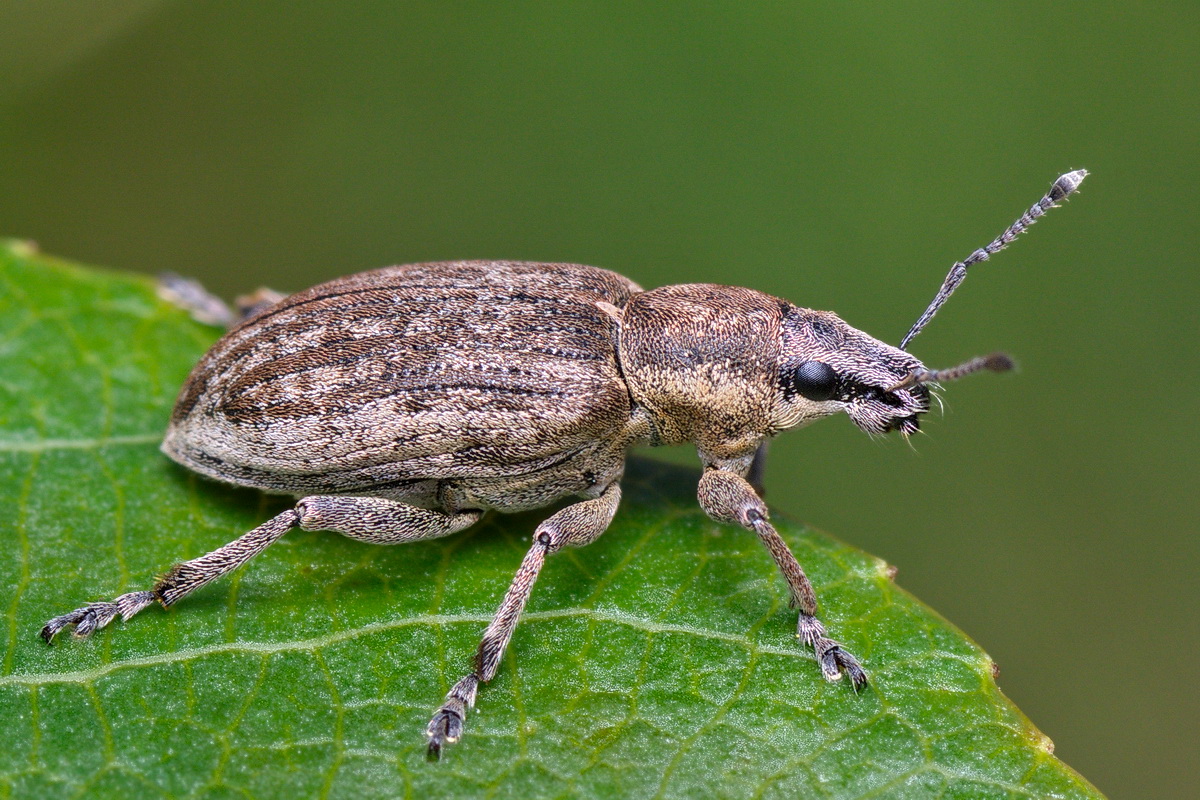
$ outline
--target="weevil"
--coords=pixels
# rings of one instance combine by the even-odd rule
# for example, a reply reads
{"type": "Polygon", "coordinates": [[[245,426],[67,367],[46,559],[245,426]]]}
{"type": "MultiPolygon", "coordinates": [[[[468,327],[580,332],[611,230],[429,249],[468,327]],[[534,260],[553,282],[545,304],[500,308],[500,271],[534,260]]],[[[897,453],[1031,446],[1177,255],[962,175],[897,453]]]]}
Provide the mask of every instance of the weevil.
{"type": "MultiPolygon", "coordinates": [[[[798,614],[797,634],[829,682],[846,675],[856,692],[869,683],[864,668],[818,621],[816,595],[800,564],[771,524],[760,491],[766,444],[776,434],[842,411],[865,432],[914,434],[938,384],[976,371],[1009,369],[1012,361],[1000,354],[976,358],[947,370],[930,370],[906,350],[976,263],[988,259],[1079,186],[1087,173],[1082,169],[1059,177],[1049,192],[992,242],[954,265],[932,301],[895,348],[849,326],[833,313],[804,308],[751,289],[708,284],[674,285],[647,291],[614,272],[576,264],[482,261],[412,264],[350,275],[287,297],[266,293],[247,302],[242,315],[192,370],[179,395],[161,448],[171,459],[211,479],[298,498],[292,507],[215,551],[174,566],[150,588],[86,606],[48,621],[40,635],[48,642],[69,626],[79,638],[157,603],[165,607],[243,564],[292,529],[327,530],[380,545],[445,537],[475,524],[486,511],[515,512],[578,498],[542,522],[475,654],[472,669],[453,685],[425,731],[432,758],[460,737],[479,687],[493,678],[547,555],[596,541],[617,512],[626,450],[637,445],[694,444],[703,466],[697,494],[700,506],[715,521],[738,525],[757,535],[781,571],[798,614]]],[[[188,304],[215,320],[236,316],[210,297],[194,291],[188,304]]]]}

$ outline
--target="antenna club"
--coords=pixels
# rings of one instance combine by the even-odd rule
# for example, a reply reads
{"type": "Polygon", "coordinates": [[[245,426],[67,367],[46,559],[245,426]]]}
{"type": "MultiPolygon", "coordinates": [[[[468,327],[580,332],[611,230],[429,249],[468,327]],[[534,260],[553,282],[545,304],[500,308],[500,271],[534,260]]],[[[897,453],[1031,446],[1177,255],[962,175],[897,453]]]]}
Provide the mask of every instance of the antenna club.
{"type": "Polygon", "coordinates": [[[985,369],[995,372],[1003,372],[1013,370],[1016,365],[1013,359],[1005,353],[997,352],[984,357],[982,366],[985,369]]]}
{"type": "Polygon", "coordinates": [[[1051,199],[1055,202],[1064,199],[1078,189],[1088,174],[1087,170],[1081,169],[1064,174],[1055,181],[1050,193],[1051,199]]]}

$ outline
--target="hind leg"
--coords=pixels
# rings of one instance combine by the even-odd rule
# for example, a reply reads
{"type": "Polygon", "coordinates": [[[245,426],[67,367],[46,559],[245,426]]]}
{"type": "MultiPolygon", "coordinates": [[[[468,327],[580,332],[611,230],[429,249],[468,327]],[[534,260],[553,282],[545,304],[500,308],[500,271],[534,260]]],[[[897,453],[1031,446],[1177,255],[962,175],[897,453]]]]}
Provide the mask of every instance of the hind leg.
{"type": "Polygon", "coordinates": [[[284,299],[286,295],[262,286],[250,295],[243,295],[236,298],[233,309],[220,298],[210,292],[198,281],[172,273],[163,273],[158,276],[158,294],[161,298],[186,311],[198,322],[229,328],[284,299]]]}
{"type": "Polygon", "coordinates": [[[119,615],[126,620],[156,602],[167,607],[204,585],[236,569],[295,527],[307,530],[332,530],[358,540],[379,544],[397,544],[441,537],[463,530],[478,521],[483,512],[469,511],[453,514],[429,510],[387,499],[337,496],[312,496],[300,500],[294,508],[280,514],[233,541],[203,556],[174,566],[151,589],[124,594],[111,601],[92,603],[50,620],[39,633],[48,643],[63,629],[73,626],[75,637],[85,637],[108,624],[119,615]]]}

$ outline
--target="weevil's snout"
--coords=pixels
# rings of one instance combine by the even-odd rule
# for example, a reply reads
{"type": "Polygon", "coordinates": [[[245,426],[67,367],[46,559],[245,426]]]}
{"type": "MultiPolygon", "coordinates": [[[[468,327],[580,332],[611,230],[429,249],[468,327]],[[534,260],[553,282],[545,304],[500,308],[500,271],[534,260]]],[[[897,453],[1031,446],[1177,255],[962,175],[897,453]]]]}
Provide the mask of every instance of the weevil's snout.
{"type": "Polygon", "coordinates": [[[832,313],[796,308],[785,318],[783,329],[783,354],[780,371],[780,391],[775,415],[778,428],[796,427],[840,411],[845,411],[856,425],[866,432],[879,434],[895,430],[907,435],[919,431],[919,416],[929,410],[930,391],[922,382],[900,385],[908,376],[925,373],[925,367],[911,354],[882,342],[848,325],[832,313]]]}
{"type": "Polygon", "coordinates": [[[892,393],[906,391],[913,395],[924,394],[927,400],[929,394],[928,386],[943,381],[954,380],[981,371],[1003,372],[1013,369],[1015,365],[1011,358],[1003,353],[994,353],[988,355],[976,357],[952,368],[937,370],[931,370],[921,367],[910,372],[904,379],[890,387],[887,391],[892,393]]]}
{"type": "Polygon", "coordinates": [[[920,428],[920,417],[930,409],[930,392],[926,386],[920,385],[894,391],[889,389],[890,384],[869,384],[856,387],[858,391],[850,393],[846,400],[845,410],[855,424],[866,433],[879,434],[896,431],[906,436],[916,433],[920,428]]]}
{"type": "MultiPolygon", "coordinates": [[[[928,410],[930,393],[929,386],[944,381],[951,381],[981,371],[1003,372],[1013,369],[1015,365],[1011,358],[1003,353],[994,353],[971,359],[959,365],[946,369],[930,370],[918,364],[900,380],[884,388],[879,396],[885,404],[900,408],[907,407],[917,409],[909,416],[899,416],[892,420],[885,430],[897,430],[906,435],[919,431],[919,415],[928,410]]],[[[866,430],[873,432],[870,419],[865,420],[866,424],[855,419],[858,424],[866,430]]],[[[848,411],[853,419],[856,412],[852,409],[848,411]]]]}
{"type": "Polygon", "coordinates": [[[925,385],[918,385],[909,390],[901,392],[885,392],[883,396],[892,398],[890,402],[885,400],[885,406],[895,401],[899,405],[890,407],[903,409],[907,416],[893,416],[888,424],[887,431],[896,431],[906,436],[916,433],[920,430],[920,416],[928,411],[930,406],[930,391],[925,385]]]}

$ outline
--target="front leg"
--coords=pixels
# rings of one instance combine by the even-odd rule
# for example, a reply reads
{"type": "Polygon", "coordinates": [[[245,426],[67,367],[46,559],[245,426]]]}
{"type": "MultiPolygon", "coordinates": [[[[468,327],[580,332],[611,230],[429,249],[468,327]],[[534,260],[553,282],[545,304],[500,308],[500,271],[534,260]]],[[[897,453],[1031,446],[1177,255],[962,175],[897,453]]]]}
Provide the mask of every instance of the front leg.
{"type": "Polygon", "coordinates": [[[701,507],[714,521],[734,523],[756,533],[773,558],[788,584],[791,596],[791,606],[799,609],[798,637],[813,648],[825,678],[830,681],[840,680],[843,670],[848,676],[856,692],[867,684],[867,676],[857,660],[838,643],[826,637],[823,625],[816,619],[817,605],[814,590],[799,563],[782,538],[768,521],[767,507],[748,482],[736,474],[708,467],[699,482],[698,497],[701,507]]]}
{"type": "Polygon", "coordinates": [[[765,470],[769,444],[768,440],[764,440],[758,446],[746,474],[746,479],[760,499],[765,497],[765,470]]]}

